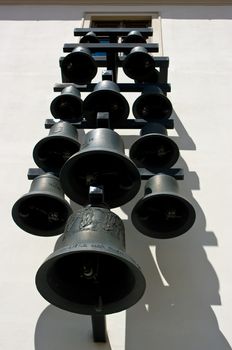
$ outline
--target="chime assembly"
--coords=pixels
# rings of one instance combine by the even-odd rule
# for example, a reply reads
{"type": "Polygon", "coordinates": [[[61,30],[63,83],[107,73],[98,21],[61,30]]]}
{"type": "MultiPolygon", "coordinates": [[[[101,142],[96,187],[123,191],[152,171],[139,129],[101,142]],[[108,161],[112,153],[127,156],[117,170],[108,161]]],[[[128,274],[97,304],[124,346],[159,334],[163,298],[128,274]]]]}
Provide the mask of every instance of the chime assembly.
{"type": "Polygon", "coordinates": [[[81,38],[78,45],[66,44],[68,54],[60,60],[62,83],[55,91],[61,93],[51,102],[50,109],[52,115],[56,120],[47,120],[45,126],[50,129],[49,134],[35,144],[32,157],[39,169],[29,169],[28,176],[32,181],[30,191],[17,200],[12,209],[12,215],[15,222],[20,228],[29,233],[41,236],[60,235],[53,251],[40,267],[36,275],[36,286],[41,295],[50,303],[62,309],[76,313],[91,315],[94,341],[105,341],[105,315],[121,311],[131,307],[142,298],[145,290],[145,279],[140,267],[126,252],[125,243],[125,230],[122,219],[110,210],[128,203],[138,194],[142,180],[146,180],[144,196],[138,200],[132,211],[131,217],[134,227],[144,235],[158,239],[168,239],[182,235],[193,226],[196,215],[192,204],[181,193],[178,183],[178,169],[173,168],[179,158],[179,150],[177,144],[168,136],[167,129],[173,127],[172,113],[173,109],[172,104],[166,95],[171,90],[167,80],[168,62],[166,58],[152,56],[151,52],[158,50],[158,46],[147,42],[147,38],[153,34],[151,28],[122,29],[120,34],[115,35],[112,29],[87,28],[74,31],[81,38]],[[115,129],[140,129],[140,135],[130,148],[129,157],[125,154],[123,139],[115,129]],[[129,118],[130,107],[122,92],[135,92],[140,91],[141,95],[133,102],[132,110],[134,118],[129,118]],[[134,80],[133,84],[120,84],[117,80],[117,71],[120,66],[129,78],[134,80]],[[107,74],[102,73],[102,82],[91,83],[97,73],[98,67],[104,65],[107,69],[107,74]],[[80,144],[77,129],[92,129],[85,134],[84,141],[80,144]],[[83,207],[73,211],[65,196],[83,207]],[[115,45],[107,47],[102,37],[115,45]],[[81,95],[82,91],[89,92],[82,102],[81,95]],[[101,60],[96,59],[99,52],[101,60]]]}

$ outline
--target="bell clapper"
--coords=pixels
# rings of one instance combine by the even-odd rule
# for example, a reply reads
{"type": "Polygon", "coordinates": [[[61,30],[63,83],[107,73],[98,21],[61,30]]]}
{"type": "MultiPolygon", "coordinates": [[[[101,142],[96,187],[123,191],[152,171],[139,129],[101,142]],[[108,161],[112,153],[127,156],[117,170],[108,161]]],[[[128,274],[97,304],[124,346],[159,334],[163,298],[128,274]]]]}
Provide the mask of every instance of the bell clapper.
{"type": "Polygon", "coordinates": [[[176,211],[173,207],[173,210],[172,208],[168,210],[165,216],[166,216],[166,220],[180,219],[182,217],[181,215],[177,215],[176,211]]]}
{"type": "Polygon", "coordinates": [[[98,298],[97,302],[96,309],[97,312],[101,312],[102,310],[103,303],[101,295],[99,295],[98,298]]]}

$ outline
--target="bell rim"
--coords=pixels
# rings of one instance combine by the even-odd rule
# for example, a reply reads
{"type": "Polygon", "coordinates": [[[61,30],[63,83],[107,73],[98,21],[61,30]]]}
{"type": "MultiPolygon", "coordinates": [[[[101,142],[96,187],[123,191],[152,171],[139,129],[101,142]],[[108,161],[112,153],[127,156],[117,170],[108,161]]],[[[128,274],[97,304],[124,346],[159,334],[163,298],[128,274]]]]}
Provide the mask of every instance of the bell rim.
{"type": "Polygon", "coordinates": [[[50,254],[44,262],[39,268],[36,274],[35,280],[36,286],[40,294],[49,302],[57,307],[70,312],[86,315],[104,315],[119,312],[131,307],[141,299],[145,291],[146,285],[146,280],[139,265],[129,256],[124,251],[116,249],[110,246],[104,246],[103,243],[101,248],[97,247],[95,243],[85,243],[85,245],[89,245],[89,247],[85,247],[81,246],[71,247],[72,251],[70,253],[70,247],[67,247],[59,249],[50,254]],[[94,311],[93,308],[88,312],[83,312],[88,305],[83,304],[84,306],[75,309],[71,307],[72,303],[75,307],[75,302],[69,302],[70,308],[67,304],[67,299],[58,296],[46,282],[46,274],[53,263],[66,256],[83,253],[100,253],[118,259],[126,265],[129,266],[132,274],[134,271],[135,282],[134,289],[122,299],[120,299],[118,307],[116,309],[114,301],[108,304],[106,312],[94,311]],[[54,299],[64,300],[64,302],[61,307],[61,303],[54,303],[54,299]],[[50,294],[49,299],[45,297],[45,293],[50,294]]]}
{"type": "Polygon", "coordinates": [[[142,93],[134,102],[132,108],[132,112],[135,118],[138,119],[143,119],[150,122],[155,122],[158,120],[162,120],[169,119],[171,116],[173,112],[173,106],[170,100],[164,95],[157,93],[146,93],[145,96],[142,93]],[[153,97],[154,95],[158,96],[163,100],[168,103],[170,111],[161,117],[154,117],[154,118],[147,116],[149,117],[144,117],[139,114],[136,110],[137,106],[140,102],[140,100],[146,97],[153,97]]]}
{"type": "Polygon", "coordinates": [[[148,170],[153,171],[154,171],[157,169],[163,169],[171,168],[177,161],[180,155],[179,149],[176,143],[170,138],[168,136],[157,133],[150,133],[145,135],[139,137],[132,145],[129,152],[130,156],[130,157],[134,163],[138,166],[132,155],[133,151],[134,153],[137,146],[138,147],[142,146],[142,143],[144,139],[147,139],[155,137],[166,140],[172,145],[174,150],[173,154],[172,161],[169,161],[168,165],[161,167],[149,167],[141,166],[148,170]]]}
{"type": "MultiPolygon", "coordinates": [[[[86,149],[82,149],[68,159],[61,169],[60,174],[60,179],[61,185],[64,191],[68,197],[76,203],[81,204],[79,205],[84,205],[88,204],[88,200],[86,201],[80,201],[79,195],[70,197],[68,193],[73,191],[70,186],[70,191],[68,191],[66,186],[67,182],[65,179],[70,171],[70,167],[71,168],[75,165],[76,161],[82,158],[88,154],[94,155],[94,154],[98,155],[101,154],[105,155],[106,154],[115,156],[124,162],[126,161],[131,171],[130,173],[135,175],[133,177],[136,183],[133,187],[133,192],[132,190],[127,192],[130,196],[126,198],[126,194],[123,197],[123,201],[116,200],[105,202],[110,208],[114,208],[119,207],[125,204],[134,198],[138,192],[140,188],[141,184],[141,179],[139,171],[134,162],[130,158],[123,154],[115,152],[107,148],[103,148],[97,149],[97,148],[85,150],[86,149]],[[79,202],[75,200],[79,198],[79,202]]],[[[70,183],[69,181],[68,187],[70,183]]]]}
{"type": "Polygon", "coordinates": [[[71,94],[66,93],[57,96],[53,99],[50,105],[50,109],[52,116],[56,119],[58,119],[69,122],[69,121],[73,121],[75,118],[75,122],[78,122],[82,120],[82,116],[83,112],[82,113],[83,107],[83,102],[81,98],[82,97],[74,96],[71,94]],[[79,105],[80,115],[79,117],[77,116],[69,118],[60,117],[60,114],[56,113],[56,111],[57,107],[53,106],[63,97],[68,97],[68,98],[73,100],[73,103],[77,104],[78,103],[79,105]]]}
{"type": "Polygon", "coordinates": [[[58,195],[52,194],[48,191],[44,191],[43,193],[36,191],[35,191],[30,193],[30,192],[25,194],[16,201],[13,206],[12,209],[11,214],[12,212],[12,217],[17,226],[19,227],[26,232],[37,236],[46,237],[54,236],[62,234],[64,229],[68,218],[73,212],[73,211],[67,200],[63,199],[61,199],[58,195]],[[37,230],[39,229],[34,228],[30,229],[30,226],[24,224],[23,220],[22,220],[18,214],[18,210],[21,203],[26,199],[32,198],[35,197],[42,197],[40,196],[49,197],[57,200],[66,208],[67,212],[67,218],[63,225],[55,229],[47,230],[37,230]],[[38,231],[40,231],[41,234],[38,234],[38,231]]]}
{"type": "Polygon", "coordinates": [[[196,212],[194,207],[184,196],[177,194],[172,193],[168,192],[156,193],[150,193],[145,195],[145,197],[141,198],[134,207],[131,214],[131,218],[132,222],[136,229],[145,235],[153,238],[160,239],[169,239],[177,237],[189,231],[192,227],[195,222],[196,218],[196,212]],[[152,231],[151,229],[147,228],[141,224],[141,221],[136,213],[136,212],[143,204],[147,202],[151,199],[154,199],[155,196],[156,198],[163,197],[171,197],[176,199],[180,201],[186,205],[189,214],[188,218],[182,227],[174,230],[164,231],[152,231]]]}

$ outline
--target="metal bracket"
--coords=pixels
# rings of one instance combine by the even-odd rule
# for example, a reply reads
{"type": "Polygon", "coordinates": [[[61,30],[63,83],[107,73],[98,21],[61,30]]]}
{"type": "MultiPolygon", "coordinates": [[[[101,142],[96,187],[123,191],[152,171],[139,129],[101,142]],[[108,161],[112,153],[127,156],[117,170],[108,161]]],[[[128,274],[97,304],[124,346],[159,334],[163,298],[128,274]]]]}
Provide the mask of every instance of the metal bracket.
{"type": "Polygon", "coordinates": [[[110,128],[110,123],[109,112],[98,112],[97,114],[96,127],[99,128],[110,128]]]}
{"type": "Polygon", "coordinates": [[[93,205],[102,204],[104,203],[104,191],[103,186],[90,186],[89,189],[89,203],[93,205]]]}
{"type": "Polygon", "coordinates": [[[37,168],[29,168],[28,171],[27,176],[28,180],[32,180],[41,175],[45,174],[45,171],[41,170],[43,169],[37,168]]]}
{"type": "Polygon", "coordinates": [[[161,173],[167,175],[169,175],[173,177],[177,180],[184,180],[184,172],[182,168],[171,168],[165,169],[161,168],[157,168],[155,171],[151,172],[148,170],[144,168],[139,168],[140,176],[141,176],[141,180],[147,180],[153,176],[158,174],[161,173]]]}

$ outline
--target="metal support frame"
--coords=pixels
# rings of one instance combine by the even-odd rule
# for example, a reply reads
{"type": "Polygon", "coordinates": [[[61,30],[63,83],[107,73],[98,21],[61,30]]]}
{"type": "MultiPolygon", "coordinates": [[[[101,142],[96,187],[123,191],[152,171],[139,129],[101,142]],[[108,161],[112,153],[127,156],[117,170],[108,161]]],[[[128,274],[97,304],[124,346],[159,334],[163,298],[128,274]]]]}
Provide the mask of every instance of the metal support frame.
{"type": "MultiPolygon", "coordinates": [[[[143,35],[145,39],[153,35],[153,28],[74,28],[74,36],[83,36],[92,30],[98,37],[109,37],[109,43],[65,43],[62,50],[66,53],[70,53],[78,46],[86,47],[90,50],[92,54],[99,52],[104,53],[104,55],[98,56],[93,56],[98,67],[104,67],[107,69],[102,76],[102,80],[112,80],[118,84],[119,88],[121,92],[142,92],[145,86],[154,85],[150,83],[145,84],[139,83],[117,83],[117,75],[118,68],[122,66],[127,53],[136,46],[143,46],[149,52],[158,52],[158,44],[154,43],[119,43],[119,37],[125,37],[132,29],[138,31],[143,35]],[[123,52],[123,56],[118,54],[123,52]]],[[[155,65],[159,70],[159,81],[156,85],[161,88],[165,95],[171,91],[171,86],[167,83],[168,77],[169,57],[153,57],[155,65]]],[[[106,342],[107,335],[106,332],[106,315],[91,315],[93,338],[94,342],[106,342]]],[[[155,175],[161,173],[172,176],[177,180],[184,180],[184,175],[183,169],[178,168],[162,169],[157,169],[152,172],[143,168],[138,168],[142,180],[146,180],[155,175]]],[[[96,125],[88,125],[85,119],[77,123],[72,123],[77,129],[94,128],[95,126],[103,128],[111,128],[109,114],[108,112],[99,112],[97,115],[96,125]]],[[[90,186],[89,191],[89,203],[93,205],[104,205],[104,189],[100,184],[97,186],[90,186]]],[[[60,92],[66,87],[72,85],[84,92],[92,92],[96,84],[79,85],[65,82],[65,78],[61,71],[62,83],[55,84],[54,89],[55,92],[60,92]]],[[[116,129],[140,129],[148,123],[142,119],[128,119],[118,125],[116,129]]],[[[29,168],[27,175],[28,179],[32,180],[46,172],[39,168],[29,168]]],[[[174,129],[174,119],[166,119],[158,122],[164,125],[168,129],[174,129]]],[[[57,122],[52,119],[46,119],[45,124],[45,129],[49,129],[57,122]]],[[[64,57],[60,57],[60,67],[64,57]]]]}
{"type": "MultiPolygon", "coordinates": [[[[93,338],[94,342],[106,342],[106,319],[105,315],[91,315],[93,338]]],[[[104,204],[104,190],[103,186],[99,185],[100,186],[90,186],[89,191],[89,203],[92,205],[100,205],[104,204]]]]}

